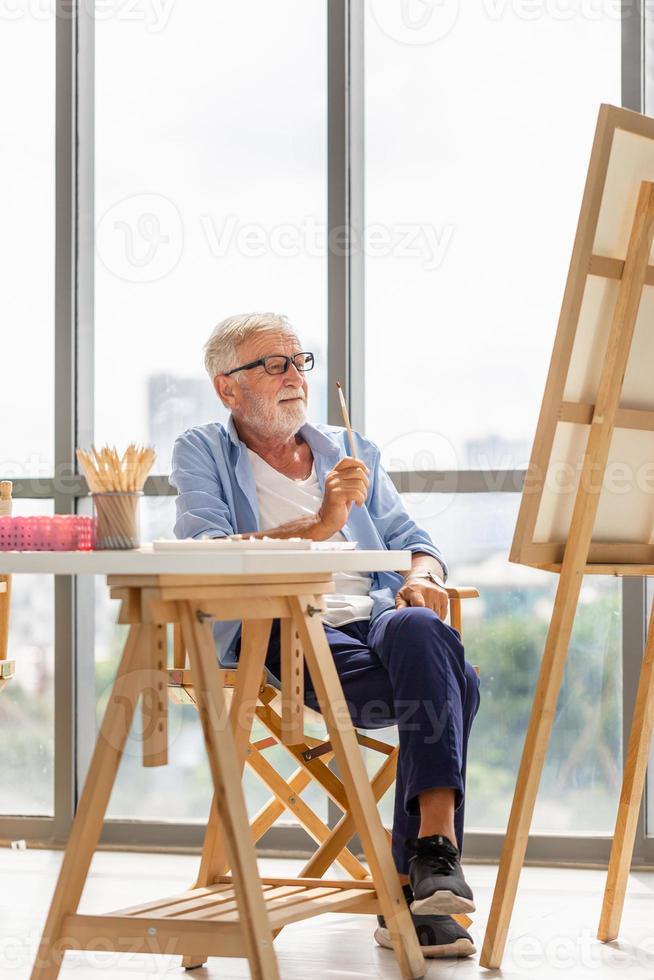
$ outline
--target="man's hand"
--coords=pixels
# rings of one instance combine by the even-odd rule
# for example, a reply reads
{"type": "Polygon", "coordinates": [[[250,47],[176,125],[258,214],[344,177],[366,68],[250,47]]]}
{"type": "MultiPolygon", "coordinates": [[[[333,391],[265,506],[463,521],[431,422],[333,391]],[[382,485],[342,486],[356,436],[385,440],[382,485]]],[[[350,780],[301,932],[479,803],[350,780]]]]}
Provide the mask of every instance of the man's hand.
{"type": "Polygon", "coordinates": [[[341,530],[348,520],[350,510],[353,502],[363,507],[367,498],[369,485],[368,468],[362,460],[347,456],[340,460],[325,478],[323,501],[318,512],[318,519],[329,536],[341,530]]]}
{"type": "Polygon", "coordinates": [[[446,589],[427,579],[421,578],[412,580],[409,575],[406,581],[397,592],[395,605],[397,610],[408,606],[421,606],[429,608],[436,612],[440,619],[444,620],[447,615],[449,601],[446,589]]]}

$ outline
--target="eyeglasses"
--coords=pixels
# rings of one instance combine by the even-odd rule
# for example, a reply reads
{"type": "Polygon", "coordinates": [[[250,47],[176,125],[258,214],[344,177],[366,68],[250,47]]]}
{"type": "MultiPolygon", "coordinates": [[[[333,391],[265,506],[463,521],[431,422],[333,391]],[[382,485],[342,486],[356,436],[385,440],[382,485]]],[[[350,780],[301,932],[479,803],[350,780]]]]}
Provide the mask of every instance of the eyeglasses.
{"type": "Polygon", "coordinates": [[[303,372],[311,370],[314,366],[314,355],[310,352],[301,352],[292,356],[282,355],[269,355],[254,361],[245,364],[224,373],[226,377],[236,372],[262,366],[268,374],[275,375],[287,373],[291,361],[299,372],[303,372]]]}

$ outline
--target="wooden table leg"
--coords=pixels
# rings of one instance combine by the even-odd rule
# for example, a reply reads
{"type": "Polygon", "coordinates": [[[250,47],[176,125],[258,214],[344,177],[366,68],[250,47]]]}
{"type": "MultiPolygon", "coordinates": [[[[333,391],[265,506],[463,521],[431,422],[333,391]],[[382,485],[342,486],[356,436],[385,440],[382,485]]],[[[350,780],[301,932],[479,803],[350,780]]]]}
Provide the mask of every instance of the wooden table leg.
{"type": "MultiPolygon", "coordinates": [[[[215,811],[232,875],[241,926],[253,980],[278,980],[277,962],[259,874],[241,785],[245,751],[250,735],[247,724],[239,716],[238,701],[227,718],[223,691],[217,675],[216,650],[210,624],[198,615],[200,608],[196,602],[180,602],[182,632],[188,653],[215,793],[215,811]],[[242,748],[242,757],[237,754],[237,742],[242,748]],[[233,730],[234,723],[237,727],[236,737],[233,730]]],[[[242,662],[251,684],[255,675],[254,664],[242,662]]],[[[260,646],[264,631],[257,630],[256,650],[260,646]]],[[[257,688],[262,675],[259,668],[257,688]]]]}
{"type": "Polygon", "coordinates": [[[426,966],[402,889],[354,730],[336,668],[320,617],[313,614],[317,604],[315,595],[289,596],[289,602],[322,714],[326,724],[357,831],[361,840],[402,975],[407,980],[425,976],[426,966]]]}
{"type": "Polygon", "coordinates": [[[101,833],[106,811],[138,699],[146,679],[148,662],[148,648],[141,641],[141,626],[133,625],[130,629],[104,717],[65,852],[57,883],[31,975],[32,980],[55,980],[59,973],[65,949],[61,932],[64,917],[77,911],[91,861],[101,833]]]}
{"type": "MultiPolygon", "coordinates": [[[[243,622],[240,660],[230,710],[230,721],[235,740],[239,763],[242,773],[251,734],[257,701],[272,624],[272,620],[251,620],[243,622]]],[[[229,868],[224,843],[221,838],[215,803],[213,799],[203,847],[201,863],[196,887],[205,887],[213,882],[216,876],[226,874],[229,868]]]]}
{"type": "Polygon", "coordinates": [[[627,752],[622,786],[597,938],[605,943],[617,938],[619,930],[631,862],[640,807],[644,789],[649,750],[654,726],[654,610],[650,616],[627,752]]]}
{"type": "Polygon", "coordinates": [[[280,652],[281,708],[281,718],[282,744],[287,745],[295,745],[301,743],[304,738],[304,660],[297,630],[291,618],[287,616],[280,621],[280,652]]]}
{"type": "Polygon", "coordinates": [[[150,662],[148,669],[149,678],[143,691],[142,708],[143,732],[143,766],[148,768],[168,765],[168,731],[167,716],[168,692],[166,626],[162,624],[144,624],[141,628],[144,639],[148,646],[150,662]]]}
{"type": "MultiPolygon", "coordinates": [[[[236,686],[233,693],[230,711],[230,720],[235,739],[241,775],[243,771],[246,753],[251,734],[258,693],[261,682],[272,624],[272,620],[249,620],[242,623],[240,662],[236,675],[236,686]]],[[[217,876],[226,874],[229,870],[229,862],[222,833],[214,794],[211,803],[198,875],[194,887],[206,887],[214,882],[217,876]]],[[[206,961],[206,956],[200,953],[183,957],[183,966],[187,969],[200,966],[206,961]]]]}

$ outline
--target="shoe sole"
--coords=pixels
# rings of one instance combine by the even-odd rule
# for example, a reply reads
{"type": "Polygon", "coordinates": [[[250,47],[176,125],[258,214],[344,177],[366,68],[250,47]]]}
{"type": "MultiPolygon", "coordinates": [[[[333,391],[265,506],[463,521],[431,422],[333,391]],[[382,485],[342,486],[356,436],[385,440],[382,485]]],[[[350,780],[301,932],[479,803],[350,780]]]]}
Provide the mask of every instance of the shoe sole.
{"type": "MultiPolygon", "coordinates": [[[[464,938],[459,938],[452,943],[440,945],[428,946],[420,946],[422,954],[427,958],[460,958],[474,955],[477,951],[475,946],[468,940],[464,938]]],[[[393,949],[389,931],[383,927],[378,927],[374,934],[374,938],[378,945],[388,949],[393,949]]]]}
{"type": "Polygon", "coordinates": [[[440,890],[423,899],[414,899],[410,906],[411,912],[417,915],[444,914],[471,913],[475,911],[476,907],[473,901],[458,895],[448,890],[440,890]]]}

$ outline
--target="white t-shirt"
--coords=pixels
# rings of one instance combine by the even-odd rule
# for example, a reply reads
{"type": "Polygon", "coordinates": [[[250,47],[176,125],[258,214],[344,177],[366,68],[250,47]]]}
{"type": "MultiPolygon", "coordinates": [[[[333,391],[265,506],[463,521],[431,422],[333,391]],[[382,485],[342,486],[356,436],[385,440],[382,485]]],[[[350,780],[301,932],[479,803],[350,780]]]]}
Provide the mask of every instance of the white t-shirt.
{"type": "MultiPolygon", "coordinates": [[[[295,480],[278,471],[257,454],[247,448],[255,479],[261,530],[271,529],[303,516],[316,514],[322,501],[322,494],[314,466],[309,477],[303,480],[295,480]]],[[[357,572],[334,572],[335,593],[325,595],[327,609],[322,615],[322,621],[333,627],[357,620],[370,618],[373,602],[369,595],[373,580],[372,576],[357,572]]],[[[345,540],[345,536],[339,531],[331,536],[328,540],[345,540]]]]}

